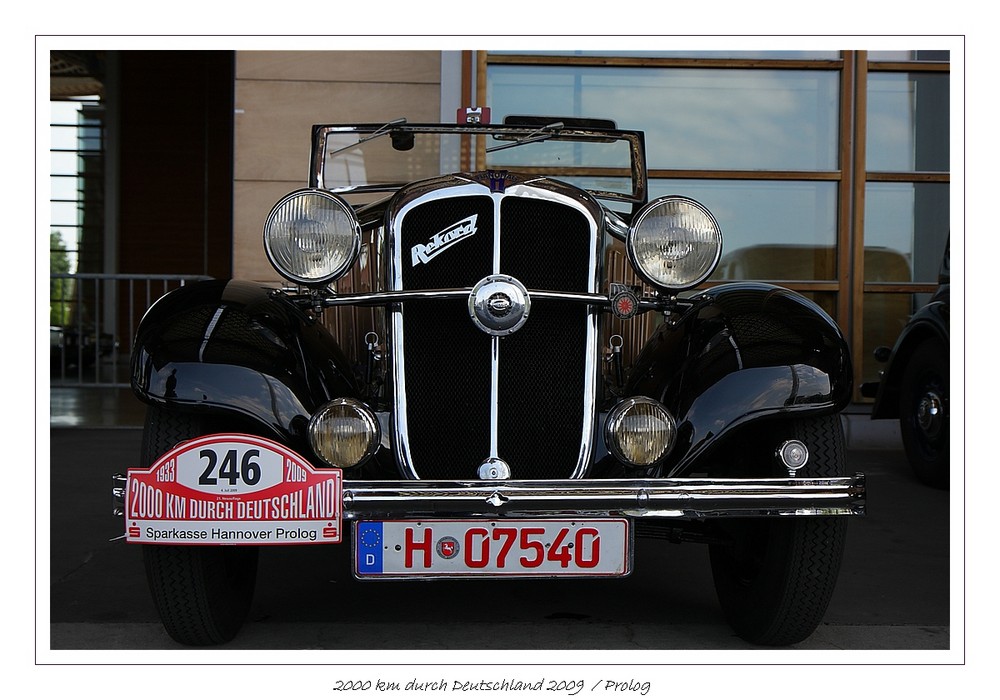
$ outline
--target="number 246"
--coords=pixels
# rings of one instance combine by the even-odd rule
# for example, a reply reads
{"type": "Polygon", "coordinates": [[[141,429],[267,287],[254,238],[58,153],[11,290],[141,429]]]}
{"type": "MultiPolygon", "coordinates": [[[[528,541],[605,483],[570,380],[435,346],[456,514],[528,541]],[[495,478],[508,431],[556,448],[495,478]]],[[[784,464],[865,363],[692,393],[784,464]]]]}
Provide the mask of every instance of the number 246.
{"type": "Polygon", "coordinates": [[[235,448],[227,451],[220,461],[218,453],[212,449],[205,449],[198,453],[200,457],[206,459],[208,463],[199,478],[199,485],[216,485],[220,479],[225,481],[234,486],[240,481],[250,486],[257,484],[261,476],[261,469],[259,464],[254,460],[260,456],[260,451],[256,449],[249,449],[245,451],[240,459],[235,448]]]}

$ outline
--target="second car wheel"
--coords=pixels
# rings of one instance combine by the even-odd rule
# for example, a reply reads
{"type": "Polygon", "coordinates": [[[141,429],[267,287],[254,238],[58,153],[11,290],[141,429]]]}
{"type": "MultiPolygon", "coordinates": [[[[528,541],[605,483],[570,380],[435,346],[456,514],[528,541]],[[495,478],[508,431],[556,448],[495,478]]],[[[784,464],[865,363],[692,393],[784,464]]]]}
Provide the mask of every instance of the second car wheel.
{"type": "MultiPolygon", "coordinates": [[[[217,645],[232,640],[242,626],[250,607],[255,587],[259,548],[252,546],[204,545],[200,546],[144,545],[143,552],[147,581],[161,620],[168,634],[177,642],[191,646],[217,645]]],[[[173,413],[152,406],[147,413],[142,446],[143,465],[149,465],[180,442],[202,435],[224,431],[221,427],[182,413],[173,413]]]]}
{"type": "MultiPolygon", "coordinates": [[[[805,516],[790,518],[732,518],[718,527],[723,543],[710,545],[710,558],[717,595],[727,620],[739,636],[752,643],[773,646],[791,645],[806,639],[821,622],[833,593],[844,548],[847,520],[836,517],[805,516]]],[[[762,444],[774,444],[772,439],[784,437],[802,440],[810,449],[810,459],[800,476],[842,477],[846,468],[846,449],[839,415],[793,420],[762,444]]],[[[758,451],[758,457],[768,457],[758,451]]]]}
{"type": "Polygon", "coordinates": [[[950,480],[949,427],[949,357],[947,345],[941,339],[933,338],[922,341],[910,357],[905,368],[900,389],[900,428],[905,451],[914,473],[921,482],[936,488],[948,488],[950,480]]]}

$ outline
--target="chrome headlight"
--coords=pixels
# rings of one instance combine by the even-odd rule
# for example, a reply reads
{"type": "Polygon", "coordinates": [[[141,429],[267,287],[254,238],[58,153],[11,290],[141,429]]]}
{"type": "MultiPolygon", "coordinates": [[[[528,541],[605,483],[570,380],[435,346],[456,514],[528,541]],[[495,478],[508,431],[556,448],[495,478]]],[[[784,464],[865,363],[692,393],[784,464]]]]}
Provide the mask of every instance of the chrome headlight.
{"type": "Polygon", "coordinates": [[[308,435],[311,448],[316,455],[331,466],[339,468],[351,468],[361,464],[374,454],[381,440],[381,430],[378,420],[368,407],[358,401],[348,398],[340,398],[325,404],[312,416],[308,428],[308,435]]]}
{"type": "Polygon", "coordinates": [[[322,191],[306,189],[293,192],[285,196],[274,206],[264,225],[264,246],[267,257],[276,270],[287,279],[308,286],[325,284],[342,276],[350,269],[360,249],[361,229],[351,207],[338,196],[322,191]]]}
{"type": "Polygon", "coordinates": [[[650,466],[656,464],[669,453],[673,446],[676,433],[675,420],[663,405],[656,401],[645,397],[633,397],[622,402],[613,408],[608,417],[605,427],[605,441],[610,451],[618,460],[637,466],[650,466]]]}
{"type": "Polygon", "coordinates": [[[675,196],[668,196],[654,200],[641,210],[630,227],[626,241],[626,248],[630,261],[640,276],[655,287],[676,291],[694,287],[709,277],[717,266],[722,250],[722,233],[717,221],[705,207],[691,199],[675,196]]]}

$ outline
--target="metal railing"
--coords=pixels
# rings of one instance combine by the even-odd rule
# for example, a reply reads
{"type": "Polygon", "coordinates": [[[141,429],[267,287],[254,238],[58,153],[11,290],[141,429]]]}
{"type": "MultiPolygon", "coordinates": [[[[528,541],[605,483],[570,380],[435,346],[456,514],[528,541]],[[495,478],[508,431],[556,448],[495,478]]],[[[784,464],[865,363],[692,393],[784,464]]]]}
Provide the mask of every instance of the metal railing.
{"type": "Polygon", "coordinates": [[[50,380],[52,387],[97,387],[120,388],[128,386],[128,368],[132,345],[138,323],[145,311],[161,296],[188,283],[211,278],[197,275],[182,275],[51,273],[50,278],[50,380]]]}

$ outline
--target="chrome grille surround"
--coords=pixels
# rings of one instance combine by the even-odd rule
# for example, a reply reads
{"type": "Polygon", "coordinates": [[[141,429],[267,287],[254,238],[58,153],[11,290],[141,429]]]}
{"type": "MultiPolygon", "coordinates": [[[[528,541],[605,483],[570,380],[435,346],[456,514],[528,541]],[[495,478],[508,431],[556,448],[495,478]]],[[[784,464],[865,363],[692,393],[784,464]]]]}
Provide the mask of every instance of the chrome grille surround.
{"type": "MultiPolygon", "coordinates": [[[[581,217],[585,223],[587,240],[586,279],[582,289],[545,291],[596,295],[600,287],[603,210],[595,200],[578,189],[542,178],[523,180],[517,178],[500,193],[460,175],[424,182],[401,192],[389,210],[386,230],[387,275],[386,288],[388,292],[431,292],[430,288],[406,288],[404,281],[404,266],[412,263],[411,250],[404,247],[402,231],[415,210],[428,204],[470,198],[489,198],[492,219],[489,223],[492,239],[489,264],[483,269],[490,275],[508,274],[501,267],[502,233],[505,227],[501,212],[505,201],[513,198],[550,203],[565,208],[571,217],[581,217]]],[[[421,467],[414,458],[409,411],[407,379],[407,358],[403,304],[391,306],[389,323],[391,355],[390,359],[393,390],[391,433],[400,471],[406,479],[442,478],[441,472],[421,477],[421,467]]],[[[575,437],[576,454],[572,469],[554,476],[558,478],[582,478],[590,463],[595,433],[598,374],[598,308],[577,303],[575,307],[584,309],[585,320],[579,334],[585,345],[580,383],[575,389],[582,401],[580,431],[575,437]]],[[[489,449],[474,460],[467,458],[447,478],[475,478],[480,465],[491,460],[503,460],[498,443],[500,400],[501,339],[475,328],[467,313],[463,321],[489,344],[489,396],[481,400],[489,402],[489,449]]],[[[437,459],[445,463],[455,459],[451,444],[441,442],[437,459]]],[[[438,289],[471,287],[469,280],[458,280],[456,284],[434,287],[438,289]]],[[[440,381],[450,382],[449,367],[436,368],[440,381]]],[[[540,363],[552,362],[543,349],[537,358],[540,363]]],[[[441,221],[443,233],[455,221],[441,221]]],[[[524,478],[516,469],[511,478],[524,478]]],[[[536,291],[527,283],[528,293],[536,291]]],[[[551,473],[542,478],[554,478],[551,473]]]]}

